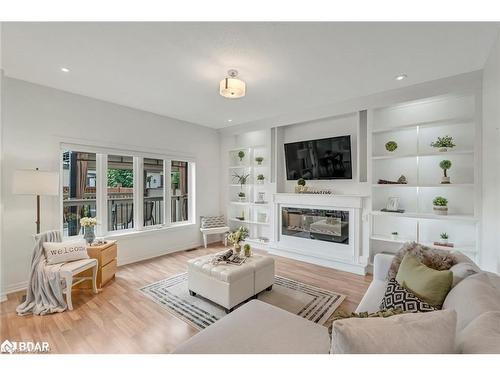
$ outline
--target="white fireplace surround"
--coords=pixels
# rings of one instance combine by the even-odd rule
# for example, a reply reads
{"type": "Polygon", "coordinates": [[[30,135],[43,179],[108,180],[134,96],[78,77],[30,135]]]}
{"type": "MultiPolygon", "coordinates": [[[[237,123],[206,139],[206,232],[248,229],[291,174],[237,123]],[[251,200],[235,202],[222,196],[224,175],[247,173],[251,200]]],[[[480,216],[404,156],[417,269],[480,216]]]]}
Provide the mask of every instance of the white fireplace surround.
{"type": "Polygon", "coordinates": [[[368,264],[368,251],[363,251],[365,241],[364,237],[367,227],[367,219],[362,219],[368,217],[364,211],[367,206],[365,202],[367,196],[357,195],[336,195],[277,193],[273,197],[275,221],[274,232],[276,241],[269,248],[270,253],[354,273],[364,275],[368,264]],[[290,236],[281,233],[282,223],[282,210],[285,207],[349,211],[349,243],[345,244],[290,236]]]}

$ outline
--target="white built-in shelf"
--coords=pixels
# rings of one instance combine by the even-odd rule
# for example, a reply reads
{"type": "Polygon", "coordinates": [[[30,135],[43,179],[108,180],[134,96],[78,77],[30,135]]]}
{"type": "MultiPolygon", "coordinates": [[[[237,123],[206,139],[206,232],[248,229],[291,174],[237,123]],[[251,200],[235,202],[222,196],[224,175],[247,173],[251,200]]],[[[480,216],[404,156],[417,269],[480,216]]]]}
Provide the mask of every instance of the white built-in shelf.
{"type": "Polygon", "coordinates": [[[267,208],[269,207],[269,203],[262,203],[246,202],[234,201],[230,201],[230,204],[245,206],[251,206],[258,207],[267,208]]]}
{"type": "Polygon", "coordinates": [[[229,184],[229,186],[234,187],[250,187],[254,185],[255,184],[248,184],[248,183],[243,185],[239,184],[229,184]]]}
{"type": "Polygon", "coordinates": [[[380,241],[390,242],[397,243],[402,243],[416,241],[416,239],[404,238],[399,237],[395,238],[390,237],[388,236],[376,235],[372,235],[370,238],[370,239],[380,241]]]}
{"type": "Polygon", "coordinates": [[[421,184],[423,185],[415,184],[373,184],[372,186],[376,188],[382,188],[401,187],[405,187],[414,188],[418,187],[423,188],[434,188],[447,187],[445,188],[452,187],[474,187],[474,183],[451,183],[449,184],[421,184]]]}
{"type": "Polygon", "coordinates": [[[371,132],[375,133],[379,133],[396,131],[400,130],[413,129],[419,127],[427,127],[431,126],[433,127],[449,125],[459,125],[464,124],[462,125],[468,124],[474,120],[470,117],[456,117],[454,118],[439,119],[437,120],[424,122],[404,124],[396,126],[375,129],[371,132]]]}
{"type": "Polygon", "coordinates": [[[242,165],[238,166],[230,166],[229,169],[251,169],[251,167],[247,165],[242,165]]]}
{"type": "Polygon", "coordinates": [[[457,215],[455,214],[441,215],[430,213],[405,212],[404,213],[392,212],[388,212],[377,210],[370,212],[375,216],[387,216],[402,217],[420,219],[446,220],[477,222],[479,219],[471,215],[457,215]]]}
{"type": "MultiPolygon", "coordinates": [[[[429,242],[421,241],[420,243],[425,246],[451,251],[456,250],[463,252],[470,253],[476,253],[476,248],[474,244],[456,244],[452,247],[435,245],[433,242],[429,242]]],[[[394,238],[388,236],[378,235],[372,235],[370,238],[373,240],[380,241],[396,243],[402,244],[408,242],[416,241],[416,239],[402,238],[398,237],[394,238]]]]}
{"type": "Polygon", "coordinates": [[[446,155],[453,155],[474,154],[474,150],[449,150],[445,152],[425,152],[413,154],[391,154],[376,156],[371,157],[374,160],[395,159],[406,158],[418,157],[433,156],[439,156],[446,157],[446,155]]]}
{"type": "Polygon", "coordinates": [[[267,225],[270,223],[266,222],[263,222],[247,220],[241,220],[237,218],[229,218],[229,220],[236,222],[247,223],[245,224],[262,225],[267,225]]]}

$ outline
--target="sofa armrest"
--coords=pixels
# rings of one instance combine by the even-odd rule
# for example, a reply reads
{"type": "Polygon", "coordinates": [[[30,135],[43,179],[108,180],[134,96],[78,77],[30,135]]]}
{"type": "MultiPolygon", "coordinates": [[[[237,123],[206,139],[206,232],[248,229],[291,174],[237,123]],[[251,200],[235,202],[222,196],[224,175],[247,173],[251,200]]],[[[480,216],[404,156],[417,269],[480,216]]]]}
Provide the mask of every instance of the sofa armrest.
{"type": "Polygon", "coordinates": [[[391,264],[395,255],[389,254],[380,253],[375,255],[374,259],[373,268],[373,278],[381,281],[385,281],[391,264]]]}

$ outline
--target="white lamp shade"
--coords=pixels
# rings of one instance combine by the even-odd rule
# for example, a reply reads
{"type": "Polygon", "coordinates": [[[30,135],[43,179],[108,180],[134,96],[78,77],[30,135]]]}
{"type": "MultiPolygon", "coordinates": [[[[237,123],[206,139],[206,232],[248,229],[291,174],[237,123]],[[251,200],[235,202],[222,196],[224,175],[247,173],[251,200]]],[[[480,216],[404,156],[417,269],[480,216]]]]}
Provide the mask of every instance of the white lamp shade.
{"type": "Polygon", "coordinates": [[[240,98],[246,95],[246,86],[245,82],[240,80],[236,78],[232,78],[228,77],[220,81],[220,95],[227,98],[240,98]]]}
{"type": "Polygon", "coordinates": [[[35,170],[19,170],[15,172],[13,182],[13,193],[21,195],[50,195],[55,196],[59,194],[59,174],[56,172],[51,172],[35,170]]]}

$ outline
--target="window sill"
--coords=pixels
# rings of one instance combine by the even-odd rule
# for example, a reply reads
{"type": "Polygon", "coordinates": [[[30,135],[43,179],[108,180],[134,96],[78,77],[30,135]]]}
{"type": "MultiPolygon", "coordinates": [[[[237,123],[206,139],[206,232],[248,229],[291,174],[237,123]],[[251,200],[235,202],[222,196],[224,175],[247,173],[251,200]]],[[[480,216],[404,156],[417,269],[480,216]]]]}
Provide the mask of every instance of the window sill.
{"type": "Polygon", "coordinates": [[[172,231],[191,228],[196,226],[196,223],[188,222],[185,222],[177,224],[172,224],[168,226],[161,226],[149,228],[146,228],[139,230],[122,231],[115,233],[108,233],[102,238],[111,240],[115,239],[132,237],[136,237],[158,233],[162,233],[172,231]]]}

